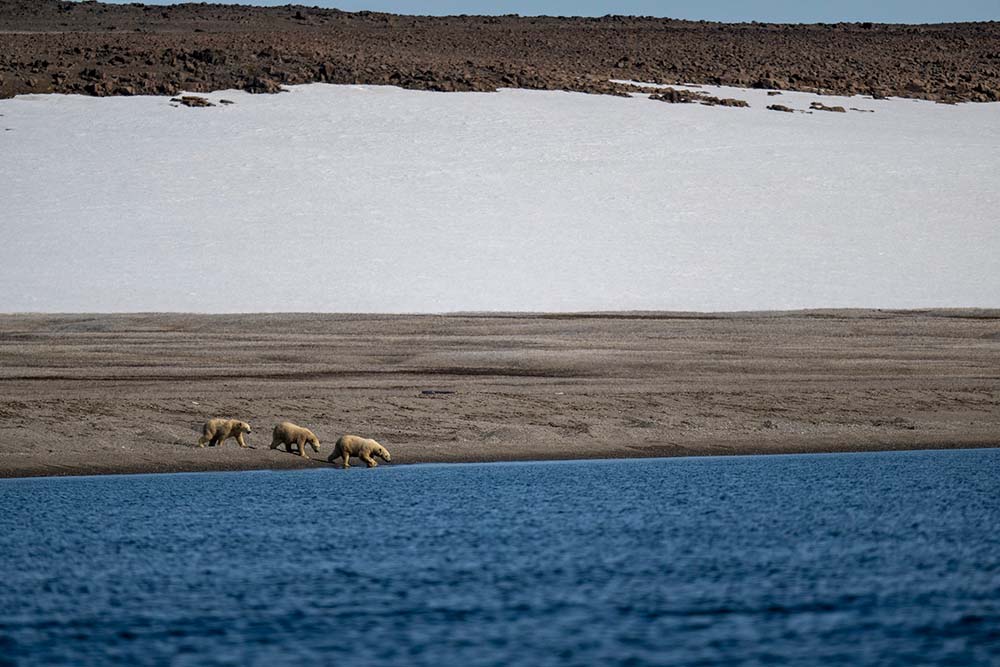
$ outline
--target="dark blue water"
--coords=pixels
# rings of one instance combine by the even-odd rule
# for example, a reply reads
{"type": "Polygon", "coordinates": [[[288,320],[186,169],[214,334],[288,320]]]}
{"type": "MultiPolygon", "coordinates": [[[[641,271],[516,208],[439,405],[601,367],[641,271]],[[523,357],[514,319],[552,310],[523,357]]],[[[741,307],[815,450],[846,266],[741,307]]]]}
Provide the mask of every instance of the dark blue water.
{"type": "Polygon", "coordinates": [[[1000,664],[1000,450],[975,451],[440,466],[384,466],[374,469],[41,479],[0,481],[0,664],[199,664],[491,665],[930,664],[1000,664]]]}

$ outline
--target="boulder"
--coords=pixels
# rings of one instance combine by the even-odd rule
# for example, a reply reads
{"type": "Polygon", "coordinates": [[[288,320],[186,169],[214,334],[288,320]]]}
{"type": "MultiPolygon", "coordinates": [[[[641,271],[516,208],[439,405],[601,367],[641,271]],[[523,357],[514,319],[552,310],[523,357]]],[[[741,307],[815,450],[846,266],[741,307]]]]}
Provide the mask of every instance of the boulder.
{"type": "Polygon", "coordinates": [[[272,79],[264,77],[253,77],[243,83],[242,87],[245,91],[256,94],[272,94],[279,93],[284,91],[280,84],[272,79]]]}
{"type": "Polygon", "coordinates": [[[842,113],[846,113],[846,109],[841,106],[827,106],[820,102],[812,102],[809,107],[814,110],[842,113]]]}
{"type": "Polygon", "coordinates": [[[175,102],[188,107],[199,108],[216,106],[205,98],[199,96],[189,95],[185,95],[178,98],[171,99],[171,102],[175,102]]]}

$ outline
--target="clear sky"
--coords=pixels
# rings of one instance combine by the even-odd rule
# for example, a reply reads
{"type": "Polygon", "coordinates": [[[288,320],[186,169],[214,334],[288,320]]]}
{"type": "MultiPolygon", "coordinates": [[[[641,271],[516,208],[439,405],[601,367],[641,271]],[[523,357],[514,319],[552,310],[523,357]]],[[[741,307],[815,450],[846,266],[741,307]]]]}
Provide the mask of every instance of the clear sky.
{"type": "MultiPolygon", "coordinates": [[[[367,10],[411,14],[508,14],[537,15],[541,14],[598,16],[608,14],[648,15],[687,19],[738,22],[755,20],[765,22],[810,22],[866,21],[895,23],[913,23],[1000,20],[1000,0],[628,0],[617,2],[601,0],[298,0],[298,4],[334,7],[349,11],[367,10]]],[[[239,4],[284,5],[295,0],[257,0],[239,4]]],[[[176,0],[145,0],[152,4],[176,4],[176,0]]],[[[125,2],[130,0],[110,0],[116,2],[125,2]]]]}

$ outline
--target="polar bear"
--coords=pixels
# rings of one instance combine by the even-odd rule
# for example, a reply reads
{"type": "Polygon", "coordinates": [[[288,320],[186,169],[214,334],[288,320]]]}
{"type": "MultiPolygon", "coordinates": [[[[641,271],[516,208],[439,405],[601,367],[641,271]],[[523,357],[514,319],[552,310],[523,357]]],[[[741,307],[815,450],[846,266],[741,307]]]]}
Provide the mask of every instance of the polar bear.
{"type": "Polygon", "coordinates": [[[350,456],[357,456],[370,468],[378,465],[373,457],[378,457],[387,462],[391,462],[391,456],[387,449],[375,440],[368,439],[353,435],[345,435],[337,440],[332,454],[328,457],[328,461],[332,463],[338,456],[343,458],[343,469],[350,468],[350,456]]]}
{"type": "Polygon", "coordinates": [[[242,435],[251,433],[251,428],[249,424],[240,420],[219,418],[214,418],[209,420],[203,425],[202,434],[198,442],[198,447],[204,447],[207,442],[212,446],[221,445],[227,438],[235,438],[240,446],[244,448],[248,447],[242,435]]]}
{"type": "Polygon", "coordinates": [[[270,448],[275,449],[280,445],[285,445],[286,451],[291,452],[293,444],[297,444],[300,456],[307,457],[305,449],[306,444],[310,445],[313,449],[313,451],[318,453],[320,448],[320,443],[316,435],[310,430],[287,421],[281,423],[274,427],[272,441],[270,448]]]}

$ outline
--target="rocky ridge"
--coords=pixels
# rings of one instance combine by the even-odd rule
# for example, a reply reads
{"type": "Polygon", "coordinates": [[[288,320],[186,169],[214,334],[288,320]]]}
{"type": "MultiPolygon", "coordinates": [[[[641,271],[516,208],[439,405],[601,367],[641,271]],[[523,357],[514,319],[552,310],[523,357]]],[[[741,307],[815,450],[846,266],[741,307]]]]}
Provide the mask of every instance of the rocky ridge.
{"type": "Polygon", "coordinates": [[[348,84],[388,84],[414,89],[442,91],[493,91],[502,87],[624,94],[629,89],[608,80],[625,79],[671,84],[690,83],[795,90],[827,94],[913,97],[943,102],[1000,101],[1000,26],[998,22],[928,25],[836,24],[797,25],[707,23],[643,17],[608,16],[596,18],[493,16],[418,17],[293,6],[267,8],[202,4],[165,6],[48,0],[0,0],[0,98],[29,93],[71,93],[93,95],[175,94],[235,88],[257,93],[279,92],[281,85],[321,82],[348,84]]]}

